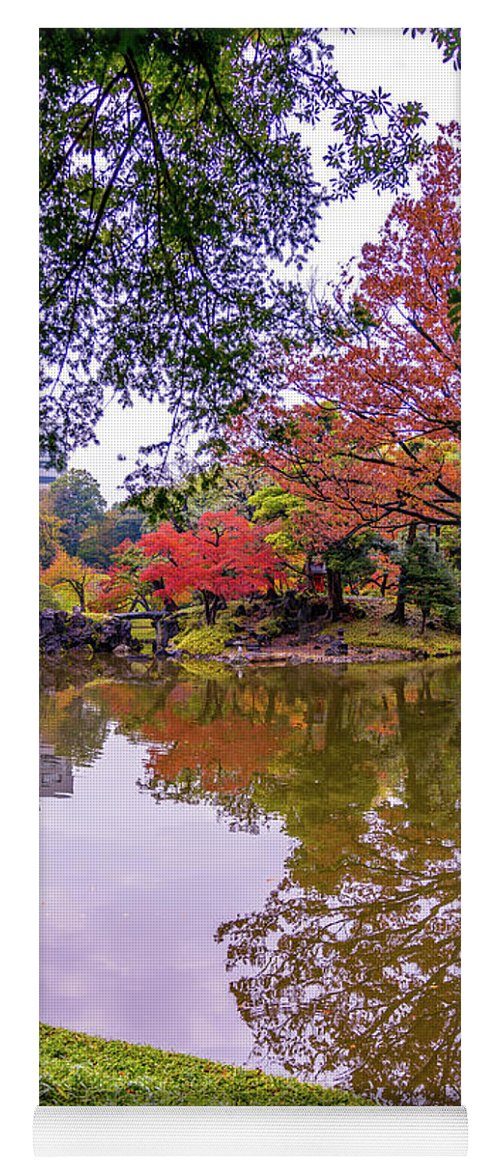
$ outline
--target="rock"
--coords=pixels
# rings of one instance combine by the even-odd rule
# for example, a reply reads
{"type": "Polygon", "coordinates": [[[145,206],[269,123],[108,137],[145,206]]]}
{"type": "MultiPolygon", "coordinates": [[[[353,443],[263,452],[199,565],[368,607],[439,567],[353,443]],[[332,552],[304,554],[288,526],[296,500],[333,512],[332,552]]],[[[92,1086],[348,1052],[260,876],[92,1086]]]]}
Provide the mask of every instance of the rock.
{"type": "Polygon", "coordinates": [[[125,617],[114,617],[106,620],[96,628],[96,649],[100,651],[105,651],[112,652],[119,646],[125,646],[128,650],[137,647],[136,640],[132,640],[131,631],[131,621],[125,617]]]}
{"type": "Polygon", "coordinates": [[[337,638],[331,638],[329,645],[324,652],[326,656],[331,656],[346,655],[348,652],[348,645],[343,638],[343,630],[339,628],[337,638]]]}
{"type": "Polygon", "coordinates": [[[62,649],[81,649],[88,647],[100,651],[112,652],[119,647],[124,647],[127,652],[133,649],[140,650],[140,643],[131,636],[131,622],[125,617],[110,618],[98,623],[76,609],[69,617],[67,612],[47,609],[40,613],[40,647],[42,652],[51,655],[58,653],[62,649]]]}
{"type": "Polygon", "coordinates": [[[166,637],[168,641],[174,637],[178,634],[180,629],[179,624],[177,618],[172,617],[169,621],[165,623],[165,627],[166,637]]]}
{"type": "Polygon", "coordinates": [[[81,647],[87,645],[92,645],[94,634],[94,624],[91,619],[86,618],[84,614],[80,613],[73,613],[67,620],[65,624],[64,639],[65,645],[72,647],[81,647]]]}
{"type": "Polygon", "coordinates": [[[61,647],[61,641],[57,634],[48,634],[45,638],[42,645],[42,649],[44,653],[51,656],[59,654],[61,647]]]}

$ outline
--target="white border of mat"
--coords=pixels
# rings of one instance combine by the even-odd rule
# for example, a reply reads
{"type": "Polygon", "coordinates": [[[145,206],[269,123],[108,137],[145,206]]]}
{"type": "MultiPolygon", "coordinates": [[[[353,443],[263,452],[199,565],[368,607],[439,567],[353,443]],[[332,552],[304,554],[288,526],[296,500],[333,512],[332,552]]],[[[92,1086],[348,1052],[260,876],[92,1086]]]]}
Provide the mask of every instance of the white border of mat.
{"type": "Polygon", "coordinates": [[[45,1107],[37,1107],[34,1120],[34,1150],[36,1156],[211,1156],[346,1156],[466,1155],[467,1151],[467,1114],[463,1107],[150,1107],[45,1107]]]}

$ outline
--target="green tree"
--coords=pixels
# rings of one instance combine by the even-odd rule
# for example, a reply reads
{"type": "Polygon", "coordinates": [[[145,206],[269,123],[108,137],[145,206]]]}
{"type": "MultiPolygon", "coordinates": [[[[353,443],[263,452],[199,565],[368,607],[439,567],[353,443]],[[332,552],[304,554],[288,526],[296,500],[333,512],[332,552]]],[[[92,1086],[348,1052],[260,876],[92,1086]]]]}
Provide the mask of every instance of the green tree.
{"type": "Polygon", "coordinates": [[[204,512],[235,511],[249,520],[254,520],[253,496],[269,480],[264,473],[250,466],[223,466],[217,462],[200,470],[196,467],[177,477],[168,485],[147,488],[132,498],[134,503],[138,504],[153,528],[163,521],[168,520],[180,531],[195,527],[204,512]]]}
{"type": "Polygon", "coordinates": [[[144,528],[145,521],[144,513],[135,508],[122,509],[118,506],[109,510],[86,528],[81,535],[78,545],[78,554],[88,565],[95,565],[105,569],[111,565],[113,551],[126,540],[134,542],[139,538],[144,528]]]}
{"type": "Polygon", "coordinates": [[[81,535],[89,525],[99,520],[104,516],[105,502],[100,492],[98,483],[87,471],[79,470],[67,471],[52,483],[49,490],[50,502],[56,516],[64,522],[59,539],[65,550],[72,555],[77,553],[81,535]]]}
{"type": "Polygon", "coordinates": [[[405,574],[406,598],[417,605],[422,615],[422,633],[433,608],[442,608],[446,611],[451,611],[458,606],[459,598],[457,579],[451,567],[445,560],[428,534],[423,532],[417,534],[412,544],[407,544],[401,559],[401,564],[405,574]]]}
{"type": "Polygon", "coordinates": [[[369,554],[376,549],[388,553],[393,549],[394,544],[370,531],[332,542],[323,554],[327,572],[327,585],[332,619],[340,617],[344,604],[343,588],[345,583],[349,586],[351,593],[355,593],[359,587],[371,578],[374,572],[374,563],[369,554]]]}
{"type": "Polygon", "coordinates": [[[321,208],[328,200],[352,197],[363,183],[394,191],[406,183],[410,167],[426,148],[418,131],[428,116],[416,100],[395,106],[380,87],[367,94],[344,87],[334,65],[334,49],[318,29],[176,28],[155,29],[49,28],[41,32],[41,282],[42,450],[60,467],[67,449],[93,439],[107,388],[123,406],[131,406],[132,392],[168,400],[173,428],[162,453],[180,426],[210,431],[240,412],[252,397],[279,377],[275,343],[280,339],[284,350],[312,336],[306,295],[296,278],[280,281],[268,261],[293,261],[297,271],[314,245],[321,208]],[[332,182],[323,188],[314,178],[310,151],[300,136],[300,124],[314,124],[325,110],[331,114],[334,141],[326,154],[332,182]]]}
{"type": "Polygon", "coordinates": [[[39,610],[51,609],[58,610],[62,608],[56,592],[43,582],[39,582],[39,610]]]}
{"type": "Polygon", "coordinates": [[[459,70],[461,67],[461,28],[431,28],[428,30],[422,27],[419,28],[406,28],[403,30],[405,34],[409,32],[414,40],[417,34],[423,34],[428,31],[430,35],[432,42],[438,46],[443,52],[443,61],[452,61],[454,70],[459,70]]]}
{"type": "Polygon", "coordinates": [[[54,514],[51,499],[47,489],[43,488],[40,492],[39,517],[39,556],[40,564],[43,569],[47,568],[55,558],[58,546],[61,540],[61,530],[64,524],[59,517],[54,514]]]}

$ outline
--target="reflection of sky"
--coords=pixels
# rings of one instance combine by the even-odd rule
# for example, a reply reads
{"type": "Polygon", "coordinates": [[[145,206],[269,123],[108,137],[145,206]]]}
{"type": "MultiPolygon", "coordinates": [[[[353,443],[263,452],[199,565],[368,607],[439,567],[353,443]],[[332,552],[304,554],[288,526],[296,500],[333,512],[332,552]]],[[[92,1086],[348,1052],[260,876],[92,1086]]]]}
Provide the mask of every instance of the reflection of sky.
{"type": "Polygon", "coordinates": [[[291,841],[275,825],[258,835],[232,834],[211,807],[179,805],[167,801],[156,804],[147,793],[141,793],[134,782],[143,776],[143,749],[116,733],[108,739],[92,770],[75,768],[75,797],[65,802],[45,799],[41,812],[41,1019],[50,1024],[242,1064],[252,1045],[251,1033],[238,1015],[234,998],[229,995],[224,949],[213,941],[214,932],[222,921],[262,908],[270,890],[282,876],[291,841]]]}

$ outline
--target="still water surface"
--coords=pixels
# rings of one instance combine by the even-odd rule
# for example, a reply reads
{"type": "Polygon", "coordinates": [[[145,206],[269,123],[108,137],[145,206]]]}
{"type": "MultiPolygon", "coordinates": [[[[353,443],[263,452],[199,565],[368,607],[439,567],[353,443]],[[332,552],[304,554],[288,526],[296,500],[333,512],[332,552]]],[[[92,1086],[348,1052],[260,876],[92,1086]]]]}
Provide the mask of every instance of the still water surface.
{"type": "Polygon", "coordinates": [[[62,668],[53,668],[42,690],[41,756],[41,1019],[51,1024],[281,1073],[353,1090],[388,1104],[459,1102],[459,675],[456,663],[410,666],[248,668],[237,673],[208,665],[194,673],[170,664],[160,680],[102,677],[78,683],[62,668]]]}

